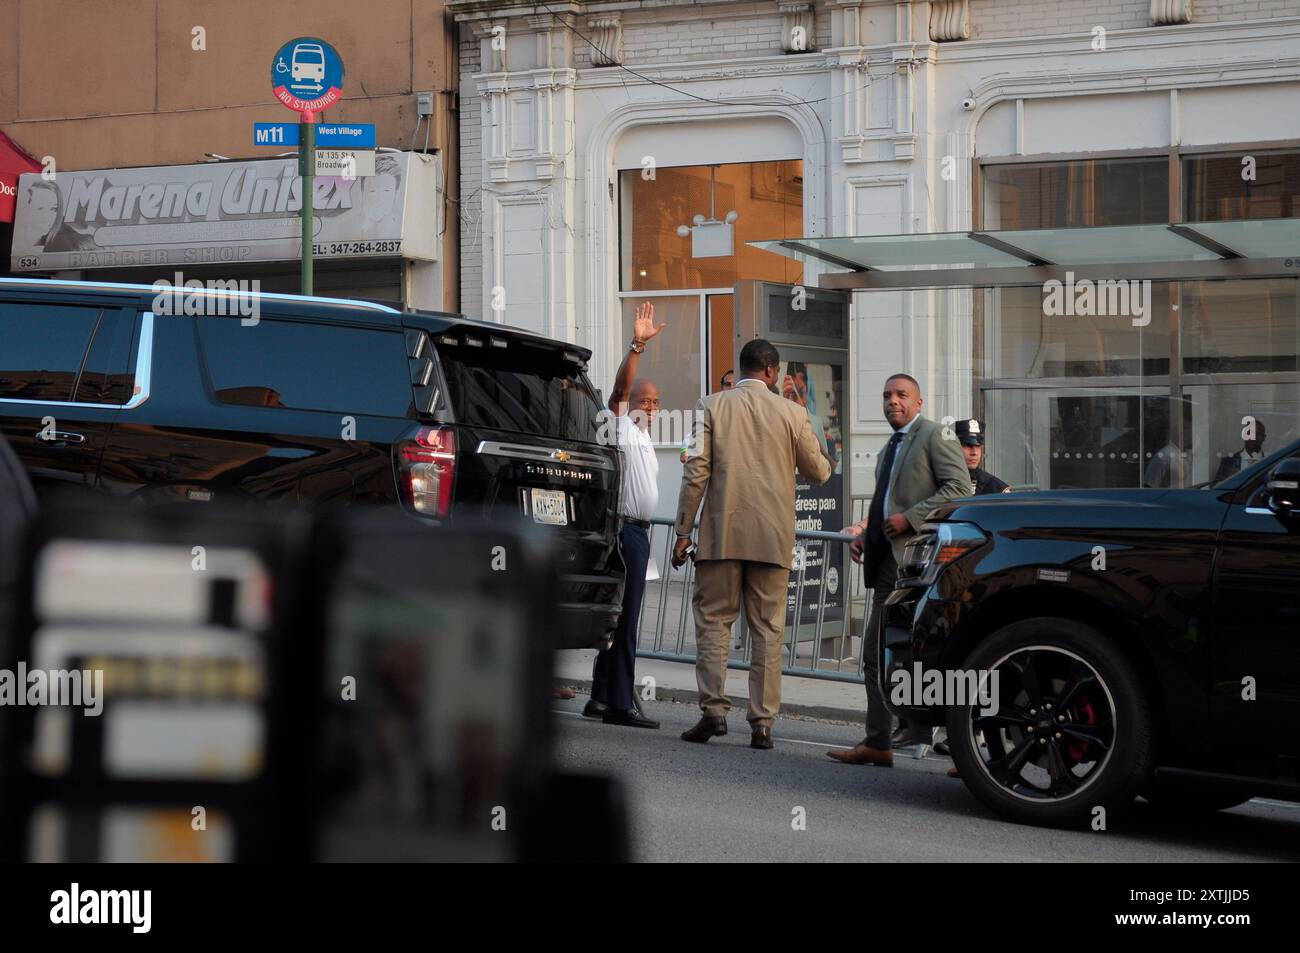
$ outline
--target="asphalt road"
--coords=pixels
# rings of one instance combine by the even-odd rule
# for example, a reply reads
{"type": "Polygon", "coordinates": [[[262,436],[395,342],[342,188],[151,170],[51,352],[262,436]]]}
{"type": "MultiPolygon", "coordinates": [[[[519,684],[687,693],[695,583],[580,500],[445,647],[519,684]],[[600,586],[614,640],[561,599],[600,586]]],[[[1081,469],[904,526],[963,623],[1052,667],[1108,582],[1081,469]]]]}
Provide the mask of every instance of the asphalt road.
{"type": "Polygon", "coordinates": [[[586,695],[555,704],[557,760],[563,768],[611,773],[621,778],[628,792],[634,859],[643,861],[700,862],[848,861],[859,862],[1064,861],[1073,862],[1300,861],[1300,804],[1257,800],[1232,810],[1177,819],[1141,803],[1129,819],[1114,819],[1106,831],[1064,831],[1021,826],[1002,821],[977,802],[960,780],[946,778],[949,759],[897,757],[892,769],[843,765],[826,758],[827,747],[850,745],[861,739],[861,727],[782,718],[774,729],[775,750],[752,750],[743,710],[730,714],[728,735],[700,745],[683,742],[678,735],[699,717],[696,707],[668,702],[642,703],[648,715],[663,722],[659,731],[610,726],[579,716],[586,695]],[[807,830],[793,830],[794,808],[803,807],[807,830]]]}

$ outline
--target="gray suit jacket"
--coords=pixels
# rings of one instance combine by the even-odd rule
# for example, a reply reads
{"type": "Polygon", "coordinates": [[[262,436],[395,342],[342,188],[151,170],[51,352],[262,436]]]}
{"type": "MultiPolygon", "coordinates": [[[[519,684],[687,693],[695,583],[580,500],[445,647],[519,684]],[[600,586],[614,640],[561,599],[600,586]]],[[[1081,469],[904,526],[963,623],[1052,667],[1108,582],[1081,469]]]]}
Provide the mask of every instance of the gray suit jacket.
{"type": "MultiPolygon", "coordinates": [[[[956,436],[950,430],[950,439],[945,439],[942,426],[918,415],[897,449],[891,472],[887,516],[903,513],[912,530],[889,539],[896,560],[900,560],[907,541],[924,523],[926,514],[934,507],[949,500],[973,494],[968,470],[956,436]]],[[[883,451],[876,463],[876,476],[878,481],[884,461],[883,451]]]]}

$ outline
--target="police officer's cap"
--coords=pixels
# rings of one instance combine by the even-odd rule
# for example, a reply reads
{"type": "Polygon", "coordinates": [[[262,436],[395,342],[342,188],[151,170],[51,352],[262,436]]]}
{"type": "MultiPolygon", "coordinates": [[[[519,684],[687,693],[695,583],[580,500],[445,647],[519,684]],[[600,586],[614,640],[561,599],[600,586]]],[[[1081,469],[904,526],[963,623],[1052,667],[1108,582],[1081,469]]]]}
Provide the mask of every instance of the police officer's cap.
{"type": "Polygon", "coordinates": [[[954,429],[960,443],[967,446],[983,446],[985,442],[984,428],[978,419],[972,418],[955,421],[954,429]]]}

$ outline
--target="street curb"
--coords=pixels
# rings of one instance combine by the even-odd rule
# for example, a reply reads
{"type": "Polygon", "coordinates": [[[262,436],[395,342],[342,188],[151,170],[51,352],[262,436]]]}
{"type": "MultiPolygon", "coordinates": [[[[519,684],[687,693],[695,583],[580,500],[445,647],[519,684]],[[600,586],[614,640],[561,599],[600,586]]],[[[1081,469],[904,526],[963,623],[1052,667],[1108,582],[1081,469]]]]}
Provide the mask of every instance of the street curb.
{"type": "MultiPolygon", "coordinates": [[[[865,717],[865,706],[861,709],[848,709],[829,706],[792,703],[782,701],[779,716],[802,720],[811,720],[844,724],[861,724],[865,717]]],[[[698,692],[690,690],[671,688],[655,688],[655,700],[696,706],[698,702],[698,692]]],[[[585,694],[590,694],[591,679],[559,678],[554,679],[555,686],[570,688],[585,694]]],[[[733,694],[730,696],[734,709],[742,709],[748,706],[748,696],[733,694]]]]}

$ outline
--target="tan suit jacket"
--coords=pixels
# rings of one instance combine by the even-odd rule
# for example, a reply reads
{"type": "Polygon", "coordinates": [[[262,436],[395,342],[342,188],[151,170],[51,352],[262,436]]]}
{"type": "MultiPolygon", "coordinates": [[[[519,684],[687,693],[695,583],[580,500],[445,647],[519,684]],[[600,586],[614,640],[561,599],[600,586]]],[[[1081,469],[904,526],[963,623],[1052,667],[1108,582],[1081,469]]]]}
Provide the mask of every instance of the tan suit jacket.
{"type": "Polygon", "coordinates": [[[677,534],[690,535],[702,502],[697,560],[747,560],[791,568],[795,533],[795,470],[818,485],[829,480],[833,465],[822,452],[805,408],[768,390],[760,381],[745,380],[729,391],[721,391],[698,401],[694,443],[684,469],[676,521],[677,534]]]}

